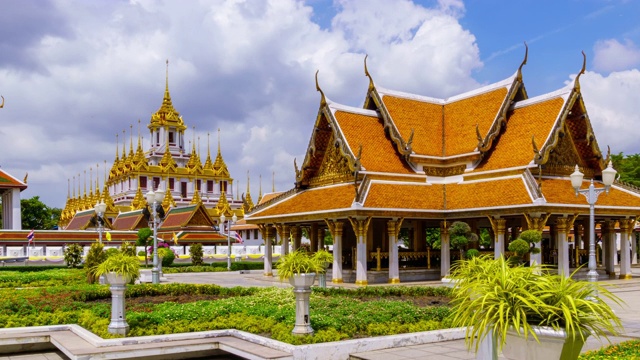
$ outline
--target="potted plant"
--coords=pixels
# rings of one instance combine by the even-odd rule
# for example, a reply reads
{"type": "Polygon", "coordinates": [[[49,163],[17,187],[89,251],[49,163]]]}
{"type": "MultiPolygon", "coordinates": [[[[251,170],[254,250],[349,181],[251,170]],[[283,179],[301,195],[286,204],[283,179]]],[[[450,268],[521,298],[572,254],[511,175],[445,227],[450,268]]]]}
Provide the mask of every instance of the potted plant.
{"type": "Polygon", "coordinates": [[[312,256],[304,250],[299,249],[282,257],[277,264],[278,275],[281,281],[288,279],[291,284],[294,288],[294,293],[296,297],[296,322],[292,334],[310,334],[314,332],[310,324],[309,313],[309,298],[311,291],[311,286],[314,282],[316,273],[322,273],[326,270],[325,263],[332,261],[333,257],[327,251],[320,251],[312,256]]]}
{"type": "Polygon", "coordinates": [[[138,277],[140,265],[139,259],[135,256],[127,256],[120,252],[110,256],[103,262],[93,269],[94,276],[98,277],[102,275],[106,276],[107,281],[110,285],[110,290],[112,294],[112,301],[111,322],[108,328],[109,333],[125,335],[129,331],[129,326],[126,322],[125,315],[125,299],[124,294],[126,284],[138,277]]]}
{"type": "Polygon", "coordinates": [[[599,337],[616,334],[621,322],[607,303],[598,299],[598,294],[620,305],[621,300],[598,284],[582,282],[547,272],[545,268],[538,266],[514,266],[502,257],[494,260],[486,255],[459,262],[453,269],[452,277],[458,281],[453,289],[451,319],[453,326],[467,327],[466,340],[469,349],[475,344],[476,353],[480,343],[488,336],[493,336],[498,350],[503,350],[503,355],[509,359],[576,359],[588,335],[599,337]]]}

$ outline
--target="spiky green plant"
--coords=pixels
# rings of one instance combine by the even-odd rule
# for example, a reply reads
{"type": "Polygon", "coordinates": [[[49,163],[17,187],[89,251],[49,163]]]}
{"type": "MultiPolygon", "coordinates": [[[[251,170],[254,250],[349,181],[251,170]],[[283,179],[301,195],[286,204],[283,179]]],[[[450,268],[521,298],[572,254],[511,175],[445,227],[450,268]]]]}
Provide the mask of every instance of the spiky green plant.
{"type": "Polygon", "coordinates": [[[295,274],[318,273],[324,271],[324,262],[319,261],[319,260],[305,251],[297,250],[286,255],[277,262],[276,266],[280,280],[287,280],[295,274]]]}
{"type": "Polygon", "coordinates": [[[121,253],[119,253],[111,256],[91,270],[95,277],[97,277],[109,273],[115,273],[124,277],[129,277],[133,279],[138,278],[140,266],[139,258],[132,256],[127,256],[121,253]]]}
{"type": "Polygon", "coordinates": [[[512,329],[526,338],[531,335],[537,340],[533,326],[547,326],[556,329],[564,329],[569,337],[585,339],[589,335],[606,338],[608,334],[616,334],[621,322],[607,303],[601,300],[593,301],[597,294],[619,304],[621,300],[600,285],[576,281],[570,278],[550,274],[539,266],[526,267],[522,266],[512,266],[504,257],[494,260],[487,256],[481,256],[457,263],[452,272],[452,278],[457,279],[452,295],[451,323],[456,327],[466,327],[466,343],[470,349],[475,343],[475,351],[491,329],[497,338],[500,350],[504,346],[508,329],[512,329]]]}

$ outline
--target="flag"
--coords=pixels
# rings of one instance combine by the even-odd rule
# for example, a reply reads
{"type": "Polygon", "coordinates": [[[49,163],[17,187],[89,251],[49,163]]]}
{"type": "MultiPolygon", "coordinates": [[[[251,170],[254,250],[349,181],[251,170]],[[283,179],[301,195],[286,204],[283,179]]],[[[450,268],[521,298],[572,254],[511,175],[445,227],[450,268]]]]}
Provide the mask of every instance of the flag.
{"type": "Polygon", "coordinates": [[[236,231],[234,236],[236,240],[236,242],[241,243],[242,245],[243,241],[243,240],[240,234],[236,231]]]}
{"type": "Polygon", "coordinates": [[[35,233],[34,230],[31,230],[27,236],[26,238],[28,239],[28,243],[30,244],[34,241],[35,237],[35,233]]]}
{"type": "Polygon", "coordinates": [[[172,237],[175,245],[178,245],[178,238],[175,232],[174,231],[172,237]]]}
{"type": "Polygon", "coordinates": [[[112,239],[111,233],[107,231],[106,234],[106,239],[107,241],[111,241],[112,239]]]}

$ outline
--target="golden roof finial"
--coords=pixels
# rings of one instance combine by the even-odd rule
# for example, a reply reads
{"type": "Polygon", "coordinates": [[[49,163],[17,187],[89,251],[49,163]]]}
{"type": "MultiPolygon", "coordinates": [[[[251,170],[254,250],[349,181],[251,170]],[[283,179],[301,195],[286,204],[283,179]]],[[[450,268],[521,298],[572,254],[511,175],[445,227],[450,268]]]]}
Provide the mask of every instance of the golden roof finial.
{"type": "Polygon", "coordinates": [[[116,133],[116,154],[114,164],[118,163],[119,161],[119,135],[120,134],[116,133]]]}
{"type": "Polygon", "coordinates": [[[133,158],[134,153],[133,150],[132,131],[132,124],[130,124],[130,143],[129,156],[132,160],[133,158]]]}
{"type": "Polygon", "coordinates": [[[92,171],[92,167],[90,167],[90,183],[89,181],[90,189],[89,198],[92,203],[93,201],[93,182],[92,171]]]}
{"type": "Polygon", "coordinates": [[[583,58],[583,62],[582,67],[578,74],[577,74],[575,79],[574,82],[574,89],[578,90],[579,92],[580,88],[579,79],[581,75],[585,73],[586,69],[586,55],[584,51],[582,51],[583,58]]]}
{"type": "Polygon", "coordinates": [[[326,98],[324,93],[321,89],[318,82],[318,76],[319,70],[317,70],[315,76],[315,82],[317,91],[321,93],[321,106],[325,106],[327,103],[326,98]]]}
{"type": "Polygon", "coordinates": [[[364,60],[364,66],[365,76],[369,78],[369,91],[371,90],[375,87],[373,79],[368,70],[367,63],[368,54],[366,54],[364,60]]]}
{"type": "Polygon", "coordinates": [[[523,66],[527,64],[528,56],[528,46],[525,40],[524,44],[525,48],[525,55],[523,60],[521,64],[518,69],[518,78],[520,79],[522,78],[522,74],[521,71],[523,67],[523,66]]]}
{"type": "Polygon", "coordinates": [[[101,199],[101,196],[99,188],[99,165],[97,162],[96,167],[96,180],[95,195],[96,203],[100,203],[101,199]]]}
{"type": "Polygon", "coordinates": [[[5,100],[3,96],[0,96],[2,99],[2,104],[0,104],[0,108],[3,108],[4,106],[5,100]]]}
{"type": "Polygon", "coordinates": [[[186,128],[182,119],[178,111],[173,107],[170,95],[168,84],[168,59],[166,62],[166,73],[165,90],[163,99],[161,107],[151,116],[151,121],[147,128],[152,129],[150,130],[156,129],[160,126],[170,124],[175,126],[182,130],[186,128]]]}

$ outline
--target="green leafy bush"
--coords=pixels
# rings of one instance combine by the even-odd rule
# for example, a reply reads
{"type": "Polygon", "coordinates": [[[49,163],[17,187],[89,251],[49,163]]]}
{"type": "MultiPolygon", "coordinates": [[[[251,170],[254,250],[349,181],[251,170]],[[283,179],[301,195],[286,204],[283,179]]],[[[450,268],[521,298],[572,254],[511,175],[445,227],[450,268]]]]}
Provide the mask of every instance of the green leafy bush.
{"type": "Polygon", "coordinates": [[[123,242],[120,248],[120,252],[121,252],[126,256],[136,256],[136,249],[135,244],[133,244],[129,242],[123,242]]]}
{"type": "Polygon", "coordinates": [[[202,265],[203,261],[203,249],[202,244],[193,244],[191,245],[190,246],[190,253],[191,261],[192,265],[197,266],[198,266],[202,265]]]}
{"type": "Polygon", "coordinates": [[[78,244],[73,244],[65,246],[64,253],[64,258],[65,262],[68,267],[75,268],[79,266],[82,262],[83,255],[83,251],[82,247],[78,244]]]}
{"type": "Polygon", "coordinates": [[[158,250],[158,254],[161,259],[162,264],[163,268],[172,265],[175,259],[175,255],[173,251],[169,248],[159,248],[158,250]]]}

